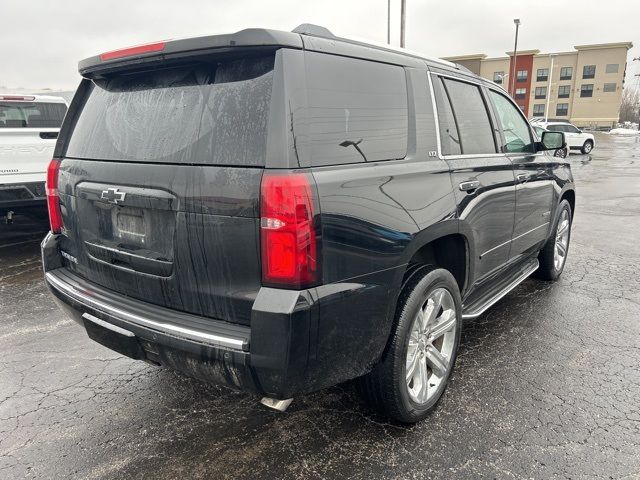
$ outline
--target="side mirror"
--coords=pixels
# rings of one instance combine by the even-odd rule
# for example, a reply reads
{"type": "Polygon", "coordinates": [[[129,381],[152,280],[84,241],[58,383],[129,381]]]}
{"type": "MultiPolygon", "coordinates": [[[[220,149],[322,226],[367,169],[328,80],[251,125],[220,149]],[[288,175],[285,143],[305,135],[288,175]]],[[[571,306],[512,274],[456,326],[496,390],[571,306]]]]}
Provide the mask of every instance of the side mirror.
{"type": "Polygon", "coordinates": [[[537,151],[544,151],[555,150],[564,148],[566,144],[564,132],[556,132],[546,131],[542,133],[541,141],[538,142],[538,146],[537,151]]]}

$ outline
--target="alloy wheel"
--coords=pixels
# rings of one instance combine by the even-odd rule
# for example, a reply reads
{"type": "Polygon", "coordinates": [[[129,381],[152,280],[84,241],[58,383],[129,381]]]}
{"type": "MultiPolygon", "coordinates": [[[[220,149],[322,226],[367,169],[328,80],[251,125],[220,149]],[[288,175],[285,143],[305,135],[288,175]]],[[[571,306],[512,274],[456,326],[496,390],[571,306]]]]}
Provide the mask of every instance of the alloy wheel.
{"type": "Polygon", "coordinates": [[[568,248],[570,223],[568,211],[566,209],[562,211],[557,227],[554,254],[554,266],[557,271],[561,270],[565,262],[568,248]]]}
{"type": "Polygon", "coordinates": [[[451,360],[454,352],[456,329],[458,320],[454,301],[450,292],[444,288],[437,288],[431,292],[427,299],[416,315],[412,325],[407,350],[405,376],[410,398],[418,404],[424,404],[430,401],[437,393],[441,385],[447,378],[451,369],[451,360]]]}

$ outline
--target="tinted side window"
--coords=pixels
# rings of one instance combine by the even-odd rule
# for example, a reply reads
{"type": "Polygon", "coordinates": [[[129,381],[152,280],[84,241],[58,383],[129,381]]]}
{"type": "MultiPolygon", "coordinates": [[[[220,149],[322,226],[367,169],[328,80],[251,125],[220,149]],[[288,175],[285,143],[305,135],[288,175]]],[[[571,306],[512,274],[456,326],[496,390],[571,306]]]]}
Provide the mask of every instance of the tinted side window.
{"type": "Polygon", "coordinates": [[[505,97],[501,94],[491,90],[490,94],[496,110],[498,118],[505,136],[505,144],[502,151],[509,153],[514,152],[534,152],[534,147],[528,122],[523,117],[519,110],[505,97]]]}
{"type": "Polygon", "coordinates": [[[10,101],[5,102],[0,102],[0,128],[60,128],[67,109],[65,104],[58,103],[24,102],[10,101]]]}
{"type": "Polygon", "coordinates": [[[547,130],[554,132],[561,132],[565,131],[562,125],[549,125],[547,128],[547,130]]]}
{"type": "Polygon", "coordinates": [[[311,52],[307,52],[305,56],[307,95],[307,107],[296,120],[306,127],[307,135],[297,138],[298,144],[310,160],[311,166],[317,166],[399,159],[406,157],[408,137],[408,103],[405,71],[402,67],[362,60],[311,52]]]}
{"type": "Polygon", "coordinates": [[[486,107],[479,87],[468,83],[447,79],[442,79],[449,97],[460,135],[462,154],[485,154],[496,153],[496,147],[493,132],[486,107]]]}
{"type": "Polygon", "coordinates": [[[457,155],[461,154],[461,148],[460,137],[457,124],[448,97],[447,93],[442,83],[441,77],[431,77],[433,83],[436,100],[436,106],[438,114],[438,120],[440,132],[441,147],[443,155],[457,155]]]}

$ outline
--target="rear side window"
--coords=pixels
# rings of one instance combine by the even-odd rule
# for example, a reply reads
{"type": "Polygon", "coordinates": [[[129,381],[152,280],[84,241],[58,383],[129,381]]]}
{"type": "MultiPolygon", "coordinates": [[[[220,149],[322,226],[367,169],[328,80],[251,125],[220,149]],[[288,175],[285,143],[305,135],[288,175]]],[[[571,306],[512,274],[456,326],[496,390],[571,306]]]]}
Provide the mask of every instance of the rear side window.
{"type": "Polygon", "coordinates": [[[461,154],[461,143],[458,128],[448,96],[440,77],[432,77],[436,101],[436,106],[438,113],[438,119],[442,152],[443,155],[457,155],[461,154]]]}
{"type": "Polygon", "coordinates": [[[444,96],[439,103],[443,106],[443,116],[445,117],[444,128],[441,124],[441,138],[443,146],[443,154],[447,155],[459,153],[455,147],[455,136],[451,136],[450,117],[452,111],[457,129],[461,154],[491,154],[496,153],[496,145],[488,112],[479,87],[475,85],[464,82],[448,79],[437,79],[443,83],[444,96]],[[448,150],[444,146],[447,142],[452,149],[448,150]],[[451,103],[450,107],[446,106],[447,102],[451,103]]]}
{"type": "Polygon", "coordinates": [[[93,81],[68,143],[66,156],[91,159],[191,164],[262,166],[265,160],[267,128],[272,87],[274,55],[256,58],[247,58],[187,67],[178,67],[133,74],[122,74],[103,80],[93,81]]]}
{"type": "Polygon", "coordinates": [[[307,106],[301,114],[295,116],[294,135],[300,134],[295,131],[297,125],[306,131],[306,135],[299,135],[296,140],[302,154],[308,157],[312,166],[319,166],[377,161],[404,158],[407,152],[408,130],[408,109],[405,71],[402,67],[356,59],[310,52],[305,53],[307,96],[307,106]]]}
{"type": "Polygon", "coordinates": [[[66,105],[62,103],[24,102],[0,102],[0,128],[60,128],[67,109],[66,105]]]}

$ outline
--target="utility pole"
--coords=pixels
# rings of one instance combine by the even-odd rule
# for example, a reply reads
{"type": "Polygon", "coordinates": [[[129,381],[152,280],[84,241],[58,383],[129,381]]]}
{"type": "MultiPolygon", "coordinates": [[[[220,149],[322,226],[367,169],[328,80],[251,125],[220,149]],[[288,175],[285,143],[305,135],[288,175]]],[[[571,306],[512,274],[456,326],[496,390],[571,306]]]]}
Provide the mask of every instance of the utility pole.
{"type": "Polygon", "coordinates": [[[520,23],[520,19],[514,19],[514,23],[516,27],[515,36],[515,40],[513,56],[512,74],[511,83],[512,86],[511,91],[512,98],[516,99],[515,98],[515,90],[516,68],[517,54],[518,32],[520,23]]]}
{"type": "Polygon", "coordinates": [[[405,47],[405,28],[406,6],[406,0],[401,0],[401,16],[400,37],[400,47],[403,48],[405,47]]]}
{"type": "Polygon", "coordinates": [[[387,44],[391,44],[390,24],[391,6],[391,0],[387,0],[388,7],[387,12],[387,44]]]}
{"type": "Polygon", "coordinates": [[[553,72],[554,63],[554,59],[555,55],[551,54],[550,56],[551,60],[551,65],[550,65],[548,81],[547,92],[546,96],[545,117],[545,122],[549,121],[548,120],[549,112],[548,114],[549,109],[549,105],[551,92],[551,84],[553,72]]]}

